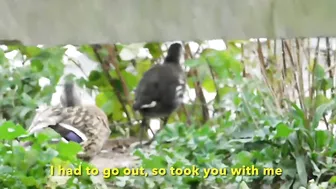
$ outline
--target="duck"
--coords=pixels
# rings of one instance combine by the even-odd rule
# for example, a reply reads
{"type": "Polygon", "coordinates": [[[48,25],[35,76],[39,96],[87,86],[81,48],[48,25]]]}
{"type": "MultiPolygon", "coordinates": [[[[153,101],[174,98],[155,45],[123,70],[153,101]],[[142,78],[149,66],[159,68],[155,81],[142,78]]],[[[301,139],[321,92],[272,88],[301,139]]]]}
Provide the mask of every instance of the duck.
{"type": "MultiPolygon", "coordinates": [[[[140,113],[143,117],[141,121],[139,141],[141,147],[144,129],[150,128],[148,125],[148,120],[155,118],[159,118],[163,120],[163,126],[155,133],[159,133],[164,127],[166,125],[171,114],[179,108],[183,102],[183,99],[186,88],[186,79],[185,74],[180,63],[181,56],[183,55],[183,49],[181,43],[173,43],[168,47],[167,55],[164,59],[163,63],[152,66],[149,70],[144,73],[135,90],[135,99],[133,105],[133,110],[140,113]]],[[[153,136],[151,139],[144,144],[146,145],[151,144],[155,138],[155,135],[151,129],[153,136]]]]}
{"type": "Polygon", "coordinates": [[[70,142],[70,141],[78,143],[82,146],[83,152],[78,153],[77,157],[85,161],[90,161],[102,150],[103,146],[108,139],[111,133],[107,116],[102,110],[95,105],[86,105],[82,103],[75,90],[75,86],[73,82],[66,82],[64,85],[64,91],[60,98],[61,105],[57,106],[43,106],[36,110],[36,114],[28,130],[29,134],[37,133],[47,128],[51,128],[61,136],[64,142],[70,142]]]}

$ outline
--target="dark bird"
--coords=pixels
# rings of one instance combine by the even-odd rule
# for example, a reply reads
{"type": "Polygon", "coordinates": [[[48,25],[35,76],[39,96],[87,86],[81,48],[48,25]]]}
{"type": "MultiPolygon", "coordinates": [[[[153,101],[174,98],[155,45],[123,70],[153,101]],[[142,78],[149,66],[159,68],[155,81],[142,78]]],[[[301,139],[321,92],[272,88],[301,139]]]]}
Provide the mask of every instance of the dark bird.
{"type": "Polygon", "coordinates": [[[100,152],[104,144],[110,136],[111,130],[110,130],[107,117],[105,113],[95,105],[81,105],[80,99],[76,96],[73,83],[65,83],[64,92],[61,98],[61,106],[54,107],[48,106],[38,109],[30,127],[27,132],[32,133],[39,132],[46,128],[50,128],[59,133],[64,141],[67,142],[72,141],[81,144],[83,151],[78,154],[78,157],[86,161],[90,161],[94,156],[100,152]]]}
{"type": "MultiPolygon", "coordinates": [[[[148,119],[153,118],[163,118],[163,126],[165,126],[167,122],[169,117],[181,104],[183,100],[183,96],[185,91],[185,84],[186,82],[184,73],[182,68],[180,64],[180,58],[182,55],[182,46],[178,43],[174,43],[169,47],[167,55],[164,60],[163,64],[159,64],[155,65],[146,72],[144,74],[137,87],[135,91],[135,101],[133,105],[133,109],[140,112],[143,117],[140,130],[140,146],[142,146],[143,129],[148,127],[148,119]]],[[[154,139],[154,134],[153,138],[145,144],[147,145],[150,144],[154,139]]],[[[163,128],[162,127],[158,132],[163,128]]]]}

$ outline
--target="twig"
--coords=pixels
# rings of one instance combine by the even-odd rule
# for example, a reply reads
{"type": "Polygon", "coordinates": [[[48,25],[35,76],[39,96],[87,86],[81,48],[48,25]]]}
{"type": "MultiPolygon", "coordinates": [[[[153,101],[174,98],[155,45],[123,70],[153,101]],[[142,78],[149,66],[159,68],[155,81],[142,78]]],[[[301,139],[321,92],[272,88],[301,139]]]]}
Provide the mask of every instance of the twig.
{"type": "MultiPolygon", "coordinates": [[[[210,66],[209,61],[210,60],[206,59],[208,67],[209,67],[210,72],[212,79],[213,80],[216,92],[215,100],[218,105],[220,102],[220,98],[221,100],[220,95],[218,85],[217,86],[216,79],[214,73],[214,72],[211,65],[210,66]]],[[[217,111],[215,111],[217,110],[213,111],[213,117],[217,111]]]]}
{"type": "Polygon", "coordinates": [[[331,65],[330,67],[326,68],[325,72],[327,72],[325,73],[329,72],[335,68],[336,68],[336,64],[331,65]]]}
{"type": "MultiPolygon", "coordinates": [[[[311,50],[309,47],[307,50],[308,55],[307,62],[310,62],[311,60],[311,50]]],[[[308,71],[308,86],[311,86],[311,79],[310,81],[311,76],[311,72],[308,71]]],[[[307,46],[310,47],[310,41],[311,40],[307,39],[307,46]]]]}
{"type": "Polygon", "coordinates": [[[328,131],[330,131],[329,124],[326,118],[326,114],[324,113],[323,115],[323,119],[325,124],[328,131]]]}
{"type": "Polygon", "coordinates": [[[311,99],[312,105],[310,108],[309,120],[311,120],[313,116],[313,112],[315,111],[316,102],[315,98],[313,98],[315,90],[316,90],[315,81],[315,72],[317,61],[317,60],[319,53],[319,48],[320,38],[318,38],[317,43],[315,50],[315,54],[313,63],[312,76],[312,83],[309,93],[311,99]]]}
{"type": "MultiPolygon", "coordinates": [[[[297,77],[298,78],[296,73],[294,70],[293,73],[295,81],[295,88],[297,91],[297,93],[299,97],[299,102],[301,107],[304,108],[304,100],[301,98],[300,93],[299,86],[297,81],[297,77]]],[[[295,65],[293,56],[289,47],[289,46],[286,41],[283,41],[285,49],[287,50],[290,61],[290,64],[291,62],[293,68],[297,67],[295,65]]]]}
{"type": "MultiPolygon", "coordinates": [[[[298,96],[299,95],[301,100],[303,101],[304,97],[304,92],[303,81],[303,77],[301,61],[300,50],[301,52],[300,48],[300,44],[297,38],[296,40],[295,38],[297,50],[297,62],[298,68],[297,66],[298,70],[298,80],[299,92],[298,96]]],[[[303,108],[306,113],[307,111],[307,109],[304,103],[303,102],[303,107],[301,108],[303,108]]]]}
{"type": "Polygon", "coordinates": [[[272,88],[270,83],[269,83],[266,71],[264,57],[261,47],[261,44],[259,38],[258,41],[257,39],[258,43],[257,49],[258,55],[258,56],[260,63],[261,70],[264,77],[265,82],[269,89],[274,99],[276,106],[281,113],[281,110],[279,102],[273,90],[273,88],[272,88]]]}
{"type": "Polygon", "coordinates": [[[244,63],[244,59],[245,53],[243,52],[245,52],[244,48],[244,44],[242,43],[241,43],[241,63],[243,66],[243,77],[246,77],[246,68],[244,63]]]}
{"type": "Polygon", "coordinates": [[[125,113],[129,122],[131,122],[130,114],[129,114],[119,90],[117,90],[117,88],[114,84],[114,80],[110,74],[109,72],[110,68],[110,66],[108,62],[107,64],[105,60],[104,62],[103,60],[100,56],[98,50],[102,47],[99,45],[92,45],[93,50],[96,57],[100,64],[101,64],[103,72],[108,80],[110,84],[110,85],[114,91],[117,96],[117,97],[119,101],[122,106],[123,110],[125,113]]]}
{"type": "Polygon", "coordinates": [[[108,48],[109,56],[109,62],[113,65],[118,76],[121,81],[123,89],[123,91],[126,97],[128,103],[130,99],[129,98],[129,90],[124,78],[123,77],[120,70],[117,59],[116,49],[115,45],[106,45],[107,50],[108,48]]]}
{"type": "MultiPolygon", "coordinates": [[[[194,82],[196,95],[201,102],[202,104],[202,110],[203,120],[202,122],[204,123],[209,120],[209,112],[206,103],[205,97],[203,92],[202,89],[200,82],[198,78],[198,73],[196,69],[194,69],[192,73],[193,73],[193,76],[195,76],[196,80],[195,84],[194,82]]],[[[191,52],[190,47],[187,43],[185,46],[186,58],[193,58],[193,56],[191,52]]]]}
{"type": "Polygon", "coordinates": [[[76,61],[72,58],[67,55],[65,55],[66,57],[78,67],[85,76],[87,78],[88,78],[87,74],[85,72],[78,62],[76,61]]]}
{"type": "Polygon", "coordinates": [[[286,80],[287,74],[286,76],[287,70],[286,61],[286,57],[284,44],[284,40],[281,40],[282,52],[283,65],[283,69],[282,76],[283,74],[283,79],[286,80]]]}
{"type": "MultiPolygon", "coordinates": [[[[283,103],[282,99],[284,99],[284,95],[285,91],[284,91],[286,83],[284,78],[283,81],[284,82],[279,82],[279,92],[280,108],[283,109],[285,108],[284,102],[283,104],[282,101],[283,103]]],[[[275,40],[277,39],[273,40],[273,54],[272,52],[274,59],[274,61],[276,65],[282,74],[283,74],[283,70],[279,64],[277,56],[277,40],[275,40]]],[[[277,71],[279,71],[278,69],[277,71]]]]}
{"type": "MultiPolygon", "coordinates": [[[[298,77],[295,71],[293,73],[295,81],[295,88],[296,88],[299,99],[300,105],[302,109],[306,112],[304,118],[304,126],[307,128],[309,128],[309,123],[311,123],[307,120],[310,120],[309,115],[306,114],[309,113],[305,107],[305,105],[303,97],[300,92],[299,86],[298,77]]],[[[289,46],[285,40],[284,43],[284,44],[289,56],[291,64],[292,64],[293,68],[296,68],[294,61],[294,59],[290,49],[289,46]]],[[[302,92],[303,94],[303,91],[302,92]]]]}
{"type": "MultiPolygon", "coordinates": [[[[283,81],[282,92],[286,94],[285,87],[286,87],[287,73],[286,57],[285,47],[284,46],[284,40],[281,40],[281,48],[282,62],[283,66],[282,64],[282,73],[283,81]]],[[[290,96],[289,97],[290,99],[290,96]]]]}
{"type": "MultiPolygon", "coordinates": [[[[331,57],[330,53],[331,49],[330,44],[328,36],[326,39],[327,55],[327,60],[326,60],[328,67],[331,67],[331,57]]],[[[333,98],[335,96],[334,91],[334,84],[332,84],[331,90],[331,94],[333,98]]],[[[328,70],[329,74],[329,78],[330,76],[332,79],[333,75],[332,69],[330,69],[328,70]]],[[[332,80],[333,82],[335,81],[333,80],[332,80]]]]}

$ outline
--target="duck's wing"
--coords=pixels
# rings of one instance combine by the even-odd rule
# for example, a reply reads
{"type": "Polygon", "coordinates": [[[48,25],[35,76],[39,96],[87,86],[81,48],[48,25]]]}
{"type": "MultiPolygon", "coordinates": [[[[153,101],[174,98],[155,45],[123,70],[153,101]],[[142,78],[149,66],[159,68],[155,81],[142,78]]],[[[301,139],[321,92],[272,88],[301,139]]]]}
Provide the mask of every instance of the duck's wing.
{"type": "Polygon", "coordinates": [[[91,159],[95,155],[100,152],[105,142],[109,137],[111,131],[108,125],[107,117],[99,108],[95,107],[76,106],[74,107],[46,107],[37,111],[36,115],[31,125],[28,130],[29,133],[35,133],[40,131],[46,128],[51,128],[60,134],[65,141],[72,141],[80,143],[83,147],[84,152],[78,156],[84,159],[91,159]]]}

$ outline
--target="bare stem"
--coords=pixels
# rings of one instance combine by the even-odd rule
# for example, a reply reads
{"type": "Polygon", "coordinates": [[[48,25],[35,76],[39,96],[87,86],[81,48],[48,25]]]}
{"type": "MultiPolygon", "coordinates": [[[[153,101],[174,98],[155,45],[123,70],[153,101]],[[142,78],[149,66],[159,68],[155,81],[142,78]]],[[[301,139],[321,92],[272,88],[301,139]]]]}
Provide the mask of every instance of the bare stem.
{"type": "MultiPolygon", "coordinates": [[[[204,94],[202,90],[201,84],[198,78],[198,73],[196,69],[193,69],[191,73],[195,78],[196,80],[194,84],[195,86],[196,95],[198,99],[199,99],[202,104],[202,110],[203,120],[202,122],[204,123],[209,120],[209,113],[205,98],[204,94]]],[[[190,48],[188,44],[185,45],[186,58],[193,58],[193,56],[191,52],[190,48]]]]}
{"type": "Polygon", "coordinates": [[[123,110],[124,111],[129,122],[131,122],[131,118],[129,113],[126,107],[124,100],[121,95],[120,91],[118,91],[116,86],[113,84],[115,83],[113,78],[112,77],[109,72],[111,68],[110,69],[110,64],[106,61],[103,60],[99,54],[98,50],[102,47],[99,45],[95,45],[91,47],[93,48],[93,50],[98,61],[102,67],[103,72],[106,77],[108,80],[110,85],[114,91],[119,101],[122,106],[123,110]]]}

